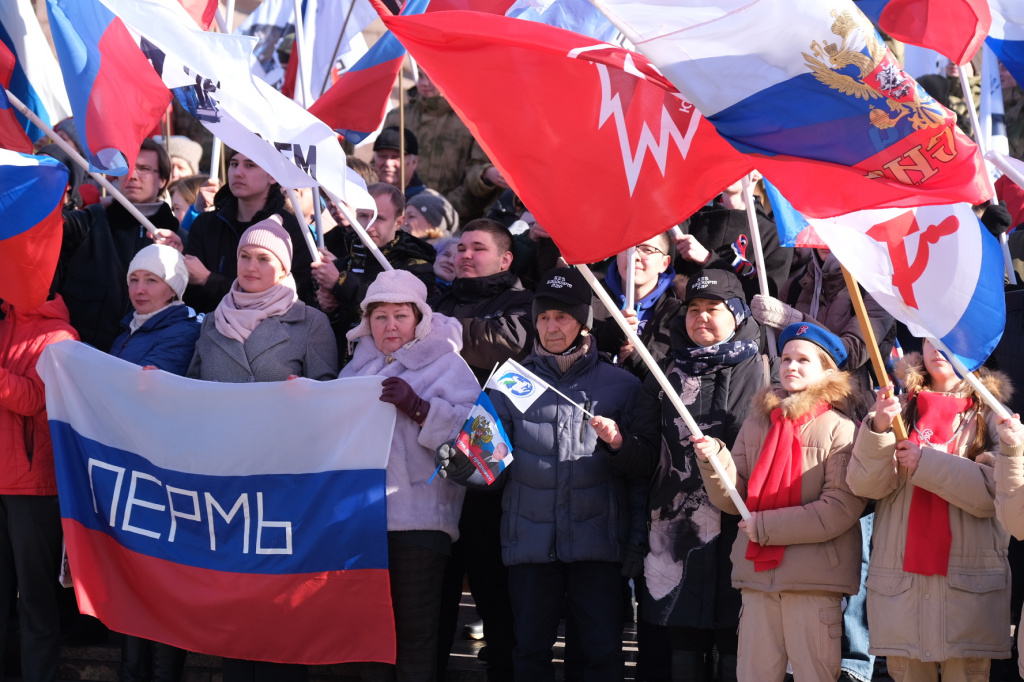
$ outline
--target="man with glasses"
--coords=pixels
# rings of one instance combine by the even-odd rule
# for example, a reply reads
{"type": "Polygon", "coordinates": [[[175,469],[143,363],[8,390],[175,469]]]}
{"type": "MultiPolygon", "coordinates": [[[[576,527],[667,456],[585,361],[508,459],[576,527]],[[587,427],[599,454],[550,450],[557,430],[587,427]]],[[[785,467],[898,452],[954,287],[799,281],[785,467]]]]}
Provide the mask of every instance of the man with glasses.
{"type": "Polygon", "coordinates": [[[52,289],[62,295],[69,310],[71,323],[83,341],[105,352],[109,351],[120,330],[120,321],[131,309],[127,288],[127,267],[136,253],[150,243],[166,243],[181,249],[178,221],[167,204],[157,199],[169,180],[171,165],[164,147],[149,138],[143,142],[132,173],[118,178],[115,183],[120,192],[159,229],[159,236],[154,240],[122,204],[111,200],[79,210],[65,212],[62,248],[52,289]]]}
{"type": "MultiPolygon", "coordinates": [[[[619,301],[627,320],[656,360],[662,359],[669,350],[669,325],[682,308],[682,302],[677,296],[673,285],[676,275],[672,265],[672,248],[668,233],[662,233],[638,245],[632,266],[634,303],[632,308],[626,308],[626,284],[630,265],[627,251],[618,254],[614,266],[609,268],[605,278],[605,285],[614,300],[619,301]]],[[[599,349],[613,356],[618,356],[618,364],[642,379],[648,370],[609,313],[596,299],[594,306],[595,321],[593,333],[597,339],[599,349]]]]}

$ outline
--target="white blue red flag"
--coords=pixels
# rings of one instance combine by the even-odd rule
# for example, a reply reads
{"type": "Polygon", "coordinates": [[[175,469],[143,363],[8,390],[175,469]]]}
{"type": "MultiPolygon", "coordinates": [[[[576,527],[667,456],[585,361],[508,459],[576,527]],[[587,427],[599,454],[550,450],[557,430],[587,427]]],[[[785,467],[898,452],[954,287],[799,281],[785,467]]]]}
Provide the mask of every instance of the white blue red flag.
{"type": "Polygon", "coordinates": [[[512,445],[497,414],[492,402],[484,390],[480,395],[461,431],[455,441],[455,447],[470,459],[488,485],[492,484],[496,478],[513,460],[512,445]]]}
{"type": "Polygon", "coordinates": [[[388,574],[385,471],[396,412],[379,400],[379,376],[318,383],[305,379],[276,383],[236,384],[194,381],[159,371],[146,371],[75,341],[48,346],[37,367],[46,389],[65,540],[79,607],[117,631],[212,655],[284,663],[322,664],[353,661],[395,662],[395,635],[388,574]]]}
{"type": "Polygon", "coordinates": [[[954,115],[929,96],[900,66],[871,24],[851,0],[691,0],[683,4],[638,0],[592,0],[737,150],[751,157],[758,169],[778,187],[798,210],[809,216],[828,217],[863,209],[963,202],[978,204],[992,196],[978,147],[957,129],[954,115]]]}
{"type": "Polygon", "coordinates": [[[154,72],[121,20],[97,0],[47,0],[51,28],[65,83],[71,102],[79,137],[92,171],[120,176],[131,172],[143,140],[157,127],[171,100],[171,94],[154,72]]]}
{"type": "Polygon", "coordinates": [[[892,37],[902,42],[935,50],[958,64],[964,64],[971,60],[985,39],[992,23],[992,17],[987,0],[860,0],[856,3],[866,16],[892,37]]]}
{"type": "Polygon", "coordinates": [[[1019,83],[1024,83],[1024,4],[1018,0],[989,0],[992,17],[992,24],[986,43],[1019,83]]]}
{"type": "Polygon", "coordinates": [[[0,42],[0,148],[6,149],[28,154],[33,153],[33,145],[17,117],[17,111],[13,106],[8,97],[6,88],[10,87],[11,77],[16,64],[14,55],[4,43],[0,42]]]}
{"type": "MultiPolygon", "coordinates": [[[[387,106],[407,51],[393,33],[388,31],[310,107],[309,111],[345,137],[351,144],[358,144],[381,127],[387,112],[387,106]]],[[[402,10],[402,15],[421,14],[426,10],[429,0],[408,0],[402,10]]]]}
{"type": "Polygon", "coordinates": [[[999,243],[980,222],[969,204],[950,205],[865,211],[823,220],[809,219],[817,232],[840,261],[872,297],[893,316],[904,323],[915,336],[939,339],[973,371],[986,360],[1001,338],[1005,326],[1004,275],[1002,253],[999,243]]]}
{"type": "Polygon", "coordinates": [[[781,246],[811,248],[827,247],[804,216],[798,212],[778,190],[775,186],[765,179],[764,181],[768,200],[771,206],[781,246]]]}
{"type": "MultiPolygon", "coordinates": [[[[17,58],[10,82],[10,91],[44,122],[52,127],[71,114],[71,109],[61,76],[61,72],[37,19],[31,0],[4,0],[0,5],[0,39],[17,58]]],[[[17,116],[32,142],[41,138],[47,134],[19,112],[17,116]]]]}
{"type": "Polygon", "coordinates": [[[146,68],[157,73],[189,112],[226,145],[246,155],[286,188],[312,187],[317,182],[334,200],[343,200],[353,207],[375,210],[376,204],[366,191],[364,181],[347,167],[345,154],[332,130],[310,113],[263,81],[252,76],[249,67],[255,42],[252,37],[203,32],[175,0],[100,0],[138,36],[148,59],[146,68]]]}
{"type": "Polygon", "coordinates": [[[61,212],[69,174],[68,169],[55,159],[45,156],[33,156],[0,149],[0,298],[19,308],[30,310],[45,302],[57,264],[63,235],[61,212]]]}

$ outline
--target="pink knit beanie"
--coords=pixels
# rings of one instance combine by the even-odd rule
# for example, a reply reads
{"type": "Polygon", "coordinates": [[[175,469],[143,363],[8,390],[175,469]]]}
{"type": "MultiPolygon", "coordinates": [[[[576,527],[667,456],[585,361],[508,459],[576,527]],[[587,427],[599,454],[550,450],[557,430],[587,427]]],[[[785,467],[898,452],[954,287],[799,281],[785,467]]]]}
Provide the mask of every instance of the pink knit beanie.
{"type": "Polygon", "coordinates": [[[243,247],[250,246],[262,247],[273,253],[281,263],[286,273],[291,273],[293,248],[290,236],[284,228],[282,218],[278,215],[274,214],[248,228],[242,235],[236,253],[236,257],[240,254],[243,247]]]}

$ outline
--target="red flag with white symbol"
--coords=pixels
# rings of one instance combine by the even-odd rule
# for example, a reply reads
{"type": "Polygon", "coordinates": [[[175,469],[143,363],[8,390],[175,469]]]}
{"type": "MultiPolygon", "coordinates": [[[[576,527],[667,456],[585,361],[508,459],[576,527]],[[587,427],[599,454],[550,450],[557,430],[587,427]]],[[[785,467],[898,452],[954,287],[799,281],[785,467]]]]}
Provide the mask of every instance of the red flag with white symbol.
{"type": "Polygon", "coordinates": [[[450,11],[414,16],[383,16],[384,22],[431,77],[509,183],[572,264],[594,262],[642,242],[682,221],[752,168],[751,163],[733,149],[642,55],[552,26],[478,12],[450,11]]]}

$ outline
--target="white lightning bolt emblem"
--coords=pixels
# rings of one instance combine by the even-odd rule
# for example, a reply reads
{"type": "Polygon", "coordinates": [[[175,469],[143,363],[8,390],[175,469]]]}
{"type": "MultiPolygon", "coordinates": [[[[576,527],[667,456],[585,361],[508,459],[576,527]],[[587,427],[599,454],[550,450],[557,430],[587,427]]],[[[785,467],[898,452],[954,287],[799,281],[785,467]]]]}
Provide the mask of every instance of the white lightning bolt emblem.
{"type": "MultiPolygon", "coordinates": [[[[635,155],[631,152],[632,147],[619,92],[612,95],[608,67],[602,64],[596,64],[600,78],[602,95],[598,126],[599,130],[610,117],[614,120],[629,186],[629,192],[632,197],[645,158],[649,149],[663,177],[665,172],[671,139],[685,159],[700,121],[700,113],[693,110],[685,135],[680,132],[667,108],[663,105],[661,111],[660,138],[656,140],[645,120],[637,142],[635,155]]],[[[629,73],[643,77],[633,63],[631,57],[627,56],[624,70],[629,73]]],[[[692,108],[691,104],[680,98],[680,106],[685,111],[692,108]]]]}

